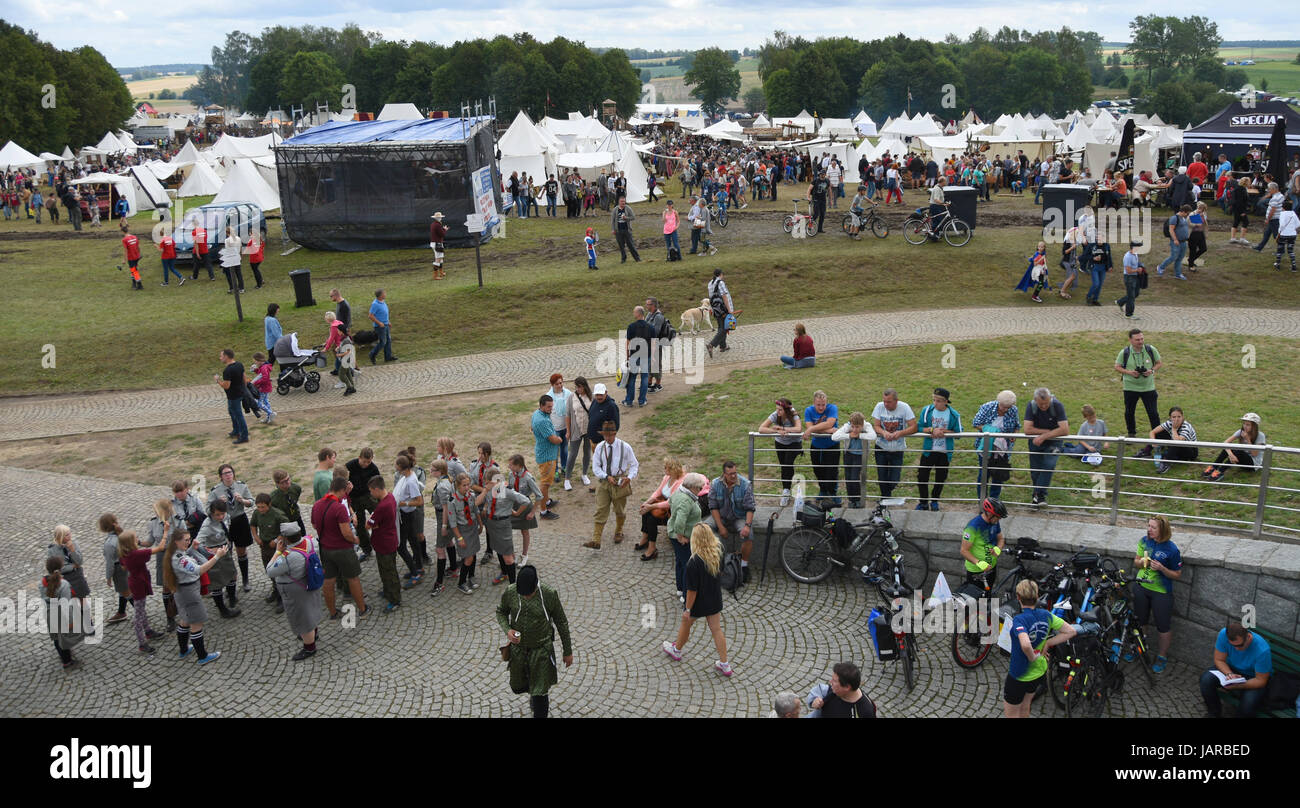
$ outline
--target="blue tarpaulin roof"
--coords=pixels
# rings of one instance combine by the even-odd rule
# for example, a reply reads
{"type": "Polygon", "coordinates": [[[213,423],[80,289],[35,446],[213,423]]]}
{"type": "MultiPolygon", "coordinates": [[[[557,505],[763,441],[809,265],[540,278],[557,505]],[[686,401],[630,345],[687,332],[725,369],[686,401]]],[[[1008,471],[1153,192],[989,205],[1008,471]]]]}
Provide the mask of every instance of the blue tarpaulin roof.
{"type": "Polygon", "coordinates": [[[332,122],[315,127],[280,144],[284,147],[372,143],[418,143],[463,142],[478,123],[491,120],[488,115],[469,119],[449,118],[411,120],[332,122]]]}

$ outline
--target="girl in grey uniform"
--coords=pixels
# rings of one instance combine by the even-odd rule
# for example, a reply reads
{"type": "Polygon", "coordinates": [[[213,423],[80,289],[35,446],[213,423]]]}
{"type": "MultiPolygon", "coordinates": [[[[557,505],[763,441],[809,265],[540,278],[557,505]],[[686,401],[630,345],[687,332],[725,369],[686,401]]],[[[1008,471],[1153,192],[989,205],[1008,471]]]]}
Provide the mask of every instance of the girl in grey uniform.
{"type": "Polygon", "coordinates": [[[223,544],[209,557],[204,557],[187,532],[172,530],[163,555],[171,561],[164,569],[164,587],[173,594],[178,613],[177,633],[179,648],[178,660],[186,658],[192,649],[197,653],[199,665],[206,664],[220,657],[221,651],[206,651],[203,628],[207,615],[200,592],[200,577],[205,573],[210,573],[214,566],[227,557],[229,545],[223,544]]]}
{"type": "MultiPolygon", "coordinates": [[[[60,573],[62,578],[70,587],[72,596],[81,600],[84,608],[84,598],[89,596],[90,589],[82,569],[83,557],[72,537],[72,532],[67,525],[57,525],[53,532],[53,542],[47,547],[47,559],[55,558],[60,561],[60,573]]],[[[94,633],[93,623],[86,622],[87,633],[94,633]]]]}
{"type": "MultiPolygon", "coordinates": [[[[209,504],[217,500],[222,500],[227,503],[228,525],[230,537],[234,544],[238,558],[238,564],[244,592],[251,591],[248,574],[249,564],[246,554],[247,548],[254,544],[249,517],[245,509],[254,507],[255,502],[250,489],[241,481],[236,481],[233,466],[224,463],[219,469],[221,482],[211,490],[208,500],[209,504]]],[[[237,601],[233,587],[230,591],[230,599],[232,608],[236,605],[237,601]]]]}
{"type": "MultiPolygon", "coordinates": [[[[469,474],[471,481],[471,491],[477,496],[489,486],[492,473],[499,470],[498,464],[491,458],[492,448],[489,442],[483,441],[477,445],[478,456],[470,465],[469,474]]],[[[484,556],[481,563],[486,564],[490,562],[493,551],[490,546],[484,556]]],[[[482,516],[480,508],[480,521],[482,516]]]]}
{"type": "MultiPolygon", "coordinates": [[[[509,474],[506,482],[509,488],[527,497],[535,503],[541,499],[541,490],[533,476],[526,470],[524,455],[514,454],[508,460],[509,474]]],[[[531,537],[530,530],[537,529],[536,508],[533,507],[512,520],[512,529],[521,531],[522,541],[522,552],[517,567],[527,566],[531,537]]]]}
{"type": "Polygon", "coordinates": [[[177,480],[172,483],[173,494],[172,501],[173,511],[178,518],[188,526],[193,515],[201,513],[206,514],[206,509],[196,496],[190,492],[188,484],[182,480],[177,480]]]}
{"type": "Polygon", "coordinates": [[[492,580],[494,586],[508,581],[515,584],[516,572],[512,525],[515,519],[525,514],[532,507],[532,500],[527,496],[507,486],[500,472],[494,472],[489,479],[489,487],[479,494],[475,502],[482,507],[489,546],[500,557],[501,573],[492,580]]]}
{"type": "MultiPolygon", "coordinates": [[[[236,605],[235,589],[236,571],[233,559],[223,553],[218,563],[209,571],[209,589],[220,614],[224,618],[233,618],[240,615],[241,611],[236,605]],[[227,607],[221,591],[224,587],[232,605],[227,607]]],[[[203,552],[209,555],[217,548],[229,546],[231,537],[227,518],[226,501],[221,499],[213,499],[210,504],[208,517],[203,523],[194,539],[195,545],[203,552]]]]}
{"type": "Polygon", "coordinates": [[[454,538],[454,543],[461,558],[458,589],[465,594],[471,594],[474,587],[472,580],[475,560],[480,544],[479,540],[480,516],[474,504],[474,495],[471,490],[471,481],[469,475],[460,475],[455,480],[455,491],[451,501],[446,506],[444,518],[454,538]]]}
{"type": "Polygon", "coordinates": [[[118,559],[117,542],[122,529],[116,515],[107,512],[99,517],[98,526],[101,531],[106,534],[102,552],[105,563],[106,582],[113,587],[118,596],[118,610],[106,620],[106,624],[112,624],[124,621],[127,617],[125,611],[129,588],[127,572],[118,559]]]}
{"type": "MultiPolygon", "coordinates": [[[[174,529],[188,530],[185,520],[175,512],[173,499],[161,498],[154,503],[154,516],[150,518],[146,533],[140,542],[140,546],[152,548],[164,546],[168,532],[174,529]]],[[[175,631],[176,609],[172,593],[163,592],[163,601],[167,622],[167,632],[175,631]]],[[[155,561],[154,585],[161,589],[163,585],[164,555],[156,555],[155,561]]]]}
{"type": "Polygon", "coordinates": [[[66,604],[70,604],[74,596],[70,584],[62,576],[61,569],[64,565],[61,558],[52,555],[46,558],[46,574],[41,582],[41,595],[46,607],[49,633],[65,671],[79,667],[80,662],[73,659],[70,651],[84,640],[84,634],[80,631],[72,631],[77,628],[73,618],[67,612],[66,604]]]}
{"type": "Polygon", "coordinates": [[[447,462],[447,471],[453,482],[460,474],[468,474],[468,471],[459,458],[455,450],[455,443],[453,439],[446,437],[439,437],[437,441],[437,458],[447,462]]]}
{"type": "Polygon", "coordinates": [[[430,595],[437,597],[444,589],[444,579],[448,569],[455,573],[457,569],[456,560],[456,549],[449,523],[444,520],[445,510],[454,497],[454,487],[453,478],[448,475],[448,462],[440,457],[431,463],[430,469],[435,479],[430,502],[436,516],[435,547],[437,558],[437,576],[430,595]]]}
{"type": "Polygon", "coordinates": [[[266,572],[280,593],[290,628],[303,641],[303,647],[291,658],[295,661],[303,661],[316,653],[317,627],[323,615],[323,589],[309,591],[306,587],[308,556],[319,551],[317,542],[309,536],[300,536],[301,532],[296,522],[285,522],[280,527],[281,536],[276,542],[276,554],[266,568],[266,572]]]}

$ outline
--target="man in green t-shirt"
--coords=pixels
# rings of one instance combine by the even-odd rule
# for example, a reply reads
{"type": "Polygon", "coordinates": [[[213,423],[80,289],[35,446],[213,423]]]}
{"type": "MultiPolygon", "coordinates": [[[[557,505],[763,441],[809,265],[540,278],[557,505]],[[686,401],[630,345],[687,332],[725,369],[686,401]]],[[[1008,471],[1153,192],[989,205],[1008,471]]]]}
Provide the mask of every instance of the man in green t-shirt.
{"type": "Polygon", "coordinates": [[[330,491],[330,487],[333,477],[333,470],[337,455],[335,451],[327,447],[321,449],[318,453],[318,465],[313,478],[313,502],[318,501],[330,491]]]}
{"type": "Polygon", "coordinates": [[[963,531],[960,552],[965,562],[966,576],[967,580],[983,572],[993,569],[1005,546],[1005,539],[1001,532],[999,521],[1007,515],[1007,508],[997,498],[988,498],[983,501],[981,514],[971,519],[963,531]]]}
{"type": "MultiPolygon", "coordinates": [[[[1125,421],[1128,437],[1136,436],[1135,412],[1137,403],[1141,399],[1147,414],[1151,430],[1160,425],[1154,376],[1163,365],[1159,352],[1152,346],[1145,343],[1142,331],[1135,328],[1129,331],[1129,345],[1117,355],[1114,367],[1121,375],[1125,409],[1125,421]]],[[[1149,445],[1140,451],[1138,457],[1149,457],[1153,451],[1149,445]]]]}

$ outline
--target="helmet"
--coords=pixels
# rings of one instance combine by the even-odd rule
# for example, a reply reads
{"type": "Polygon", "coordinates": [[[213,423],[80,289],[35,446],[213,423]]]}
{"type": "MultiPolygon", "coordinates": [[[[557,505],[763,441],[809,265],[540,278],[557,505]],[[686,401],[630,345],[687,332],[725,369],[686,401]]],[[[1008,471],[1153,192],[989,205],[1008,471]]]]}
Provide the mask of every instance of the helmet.
{"type": "Polygon", "coordinates": [[[1003,518],[1007,516],[1007,508],[999,499],[990,497],[985,499],[982,504],[983,513],[988,516],[995,516],[999,518],[1003,518]]]}

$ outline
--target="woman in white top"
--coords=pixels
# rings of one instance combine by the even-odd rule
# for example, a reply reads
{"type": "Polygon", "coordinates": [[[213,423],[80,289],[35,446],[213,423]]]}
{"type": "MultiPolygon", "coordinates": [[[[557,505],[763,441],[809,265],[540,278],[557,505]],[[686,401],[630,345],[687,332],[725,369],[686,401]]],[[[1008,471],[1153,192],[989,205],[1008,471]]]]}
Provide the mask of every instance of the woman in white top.
{"type": "MultiPolygon", "coordinates": [[[[1262,460],[1262,452],[1257,449],[1239,449],[1235,451],[1226,449],[1221,451],[1215,461],[1203,471],[1202,478],[1209,481],[1220,481],[1230,467],[1235,465],[1250,470],[1257,470],[1262,460]]],[[[1261,417],[1252,411],[1242,415],[1241,427],[1225,440],[1224,443],[1238,443],[1255,446],[1263,446],[1266,442],[1266,437],[1260,430],[1261,417]]]]}
{"type": "Polygon", "coordinates": [[[232,226],[227,226],[225,233],[225,237],[220,254],[221,265],[226,276],[230,287],[227,293],[233,293],[235,288],[235,280],[237,280],[240,293],[244,293],[244,282],[242,274],[242,242],[236,234],[232,226]]]}

